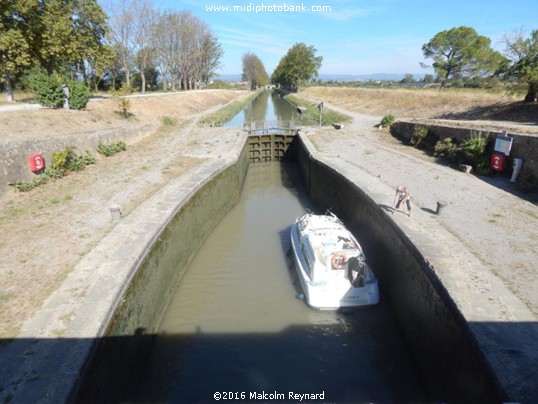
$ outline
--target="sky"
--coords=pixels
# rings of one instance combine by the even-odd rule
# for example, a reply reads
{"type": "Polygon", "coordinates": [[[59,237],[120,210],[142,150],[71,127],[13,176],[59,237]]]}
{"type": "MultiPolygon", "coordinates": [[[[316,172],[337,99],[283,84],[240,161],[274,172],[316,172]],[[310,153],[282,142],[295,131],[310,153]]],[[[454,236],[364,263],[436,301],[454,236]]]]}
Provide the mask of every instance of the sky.
{"type": "Polygon", "coordinates": [[[432,73],[431,69],[421,68],[420,63],[432,64],[430,60],[424,60],[421,47],[438,33],[455,27],[466,26],[474,28],[478,34],[490,38],[493,49],[503,52],[502,36],[521,30],[527,37],[533,29],[538,29],[538,0],[452,0],[448,1],[428,0],[208,0],[152,0],[155,7],[164,10],[188,10],[210,25],[221,44],[224,52],[220,74],[242,74],[242,55],[248,52],[254,53],[261,59],[269,76],[281,59],[295,43],[302,42],[317,49],[316,55],[323,57],[320,75],[364,75],[381,73],[398,74],[421,74],[432,73]],[[217,7],[230,7],[229,11],[217,11],[217,7]]]}

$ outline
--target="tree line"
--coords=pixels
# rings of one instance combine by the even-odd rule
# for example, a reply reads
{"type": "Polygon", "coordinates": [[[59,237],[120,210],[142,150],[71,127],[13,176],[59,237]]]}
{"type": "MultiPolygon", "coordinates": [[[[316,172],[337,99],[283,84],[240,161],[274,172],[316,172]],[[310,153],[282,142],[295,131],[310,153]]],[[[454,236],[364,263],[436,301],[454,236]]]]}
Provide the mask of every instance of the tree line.
{"type": "MultiPolygon", "coordinates": [[[[483,86],[494,79],[526,90],[525,101],[532,102],[537,101],[538,95],[538,30],[533,30],[527,38],[521,31],[503,36],[505,50],[501,53],[492,49],[490,39],[477,33],[473,28],[462,26],[439,32],[422,47],[424,57],[433,61],[431,66],[421,65],[433,69],[437,77],[427,74],[424,78],[424,83],[439,82],[441,90],[451,83],[467,82],[476,87],[483,86]]],[[[271,76],[271,81],[275,84],[291,91],[298,91],[300,86],[317,77],[323,58],[316,55],[316,48],[302,43],[298,43],[292,46],[280,61],[271,76]]],[[[403,83],[416,81],[410,73],[404,77],[403,83]]]]}
{"type": "Polygon", "coordinates": [[[111,2],[109,14],[94,0],[1,0],[0,5],[0,82],[3,86],[9,101],[13,100],[14,85],[23,83],[30,72],[38,70],[47,74],[86,83],[94,89],[116,87],[124,83],[131,87],[133,77],[139,78],[142,93],[149,86],[148,81],[154,88],[159,82],[163,89],[193,89],[208,81],[220,66],[223,50],[211,27],[188,11],[161,11],[154,8],[150,0],[120,0],[111,2]]]}

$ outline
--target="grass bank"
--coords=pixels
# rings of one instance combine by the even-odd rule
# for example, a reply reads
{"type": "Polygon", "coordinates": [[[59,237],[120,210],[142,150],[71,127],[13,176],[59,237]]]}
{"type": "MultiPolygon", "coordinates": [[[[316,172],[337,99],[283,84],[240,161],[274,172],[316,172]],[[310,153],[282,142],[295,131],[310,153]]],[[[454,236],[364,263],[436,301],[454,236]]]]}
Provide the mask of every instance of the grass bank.
{"type": "Polygon", "coordinates": [[[500,91],[473,89],[445,89],[441,91],[437,89],[411,88],[393,88],[317,87],[313,86],[305,89],[301,92],[302,96],[308,99],[313,99],[333,103],[351,111],[373,116],[383,116],[391,113],[398,119],[406,118],[469,119],[500,119],[532,122],[532,115],[536,113],[537,106],[522,105],[521,97],[500,91]]]}
{"type": "MultiPolygon", "coordinates": [[[[318,108],[319,103],[313,102],[298,95],[294,94],[289,94],[285,96],[287,101],[291,103],[297,107],[300,107],[303,111],[302,113],[306,115],[310,118],[315,122],[319,122],[320,118],[320,112],[318,108]]],[[[337,112],[328,108],[324,107],[321,114],[321,121],[322,125],[331,125],[335,123],[343,123],[347,122],[352,119],[350,116],[337,112]]]]}
{"type": "Polygon", "coordinates": [[[227,103],[224,107],[220,109],[216,112],[209,115],[203,118],[203,123],[208,123],[214,126],[221,126],[230,120],[236,115],[248,104],[255,98],[259,95],[262,90],[254,91],[248,96],[240,100],[234,100],[227,103]]]}

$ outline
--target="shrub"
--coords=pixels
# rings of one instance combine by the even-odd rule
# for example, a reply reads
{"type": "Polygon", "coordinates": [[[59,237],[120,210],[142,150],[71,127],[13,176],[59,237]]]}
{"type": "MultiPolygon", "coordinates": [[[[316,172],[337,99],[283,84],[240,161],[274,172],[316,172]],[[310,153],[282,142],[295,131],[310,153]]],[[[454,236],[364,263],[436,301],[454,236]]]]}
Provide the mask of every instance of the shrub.
{"type": "Polygon", "coordinates": [[[411,145],[412,145],[416,148],[418,148],[421,142],[427,137],[429,132],[429,128],[426,126],[419,125],[414,128],[412,137],[410,141],[411,145]]]}
{"type": "Polygon", "coordinates": [[[120,110],[119,113],[123,118],[128,118],[133,115],[129,110],[131,106],[130,100],[126,96],[132,93],[132,87],[123,82],[121,88],[113,93],[117,100],[118,106],[120,110]]]}
{"type": "Polygon", "coordinates": [[[451,160],[455,159],[457,147],[452,138],[446,138],[436,142],[434,149],[434,156],[441,158],[447,158],[451,160]]]}
{"type": "Polygon", "coordinates": [[[487,143],[487,139],[480,137],[474,137],[464,141],[460,146],[459,149],[461,151],[461,155],[463,159],[463,163],[468,164],[475,165],[480,162],[481,158],[485,154],[487,143]]]}
{"type": "Polygon", "coordinates": [[[74,149],[70,147],[66,148],[52,154],[52,168],[59,170],[67,170],[72,161],[76,155],[74,149]]]}
{"type": "Polygon", "coordinates": [[[462,160],[461,162],[465,164],[472,165],[477,173],[485,175],[490,174],[491,170],[489,164],[489,159],[487,153],[488,142],[486,138],[485,138],[479,136],[473,137],[463,142],[458,149],[459,156],[462,160]]]}
{"type": "Polygon", "coordinates": [[[396,119],[394,115],[388,114],[381,119],[380,125],[382,128],[386,128],[386,127],[390,128],[395,121],[396,119]]]}
{"type": "Polygon", "coordinates": [[[42,105],[47,107],[58,108],[62,106],[64,101],[64,95],[61,81],[55,76],[50,76],[43,71],[39,70],[34,70],[30,75],[29,80],[31,89],[35,94],[37,102],[42,105]]]}
{"type": "Polygon", "coordinates": [[[85,108],[89,100],[90,95],[90,91],[86,84],[77,82],[70,80],[65,80],[56,75],[48,75],[43,69],[34,69],[30,74],[28,81],[31,89],[35,94],[37,102],[46,107],[59,108],[63,106],[64,102],[64,94],[63,85],[67,83],[69,90],[69,107],[72,109],[81,109],[85,108]]]}
{"type": "Polygon", "coordinates": [[[110,144],[106,145],[101,143],[98,146],[98,152],[106,157],[109,157],[115,154],[126,150],[126,145],[124,141],[120,141],[114,144],[110,144]]]}
{"type": "Polygon", "coordinates": [[[86,84],[82,83],[71,82],[69,85],[70,92],[69,103],[70,108],[80,110],[85,108],[89,100],[90,96],[90,90],[86,84]]]}

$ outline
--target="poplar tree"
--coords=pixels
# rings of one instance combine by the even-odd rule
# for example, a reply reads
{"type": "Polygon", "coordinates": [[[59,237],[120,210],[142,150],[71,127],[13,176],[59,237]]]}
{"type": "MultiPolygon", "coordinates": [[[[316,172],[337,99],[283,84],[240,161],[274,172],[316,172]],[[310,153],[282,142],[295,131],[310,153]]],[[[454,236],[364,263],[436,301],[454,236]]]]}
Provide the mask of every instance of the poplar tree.
{"type": "Polygon", "coordinates": [[[244,81],[248,81],[251,89],[267,85],[269,82],[269,77],[263,64],[256,54],[250,52],[246,52],[242,57],[242,78],[244,81]]]}

